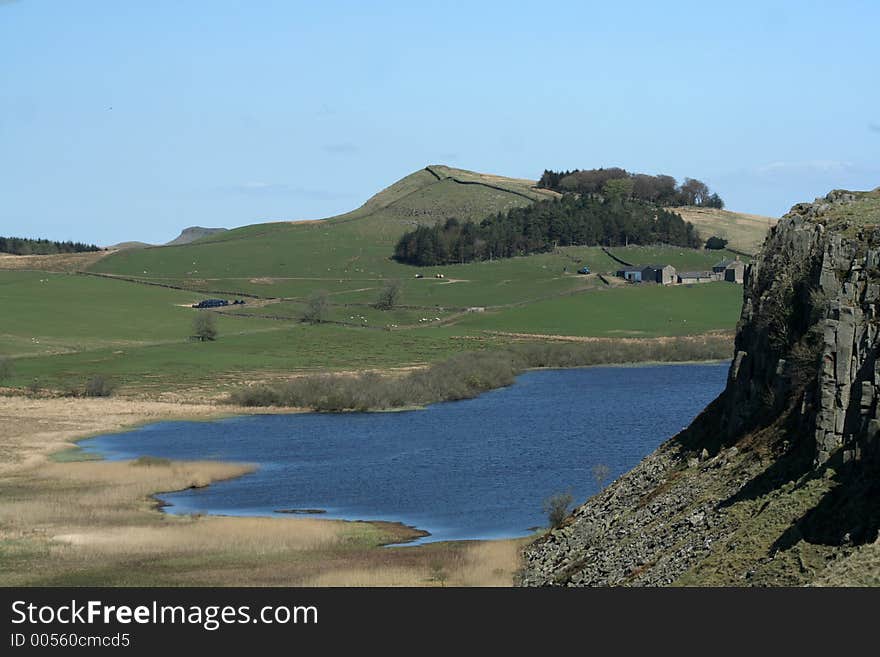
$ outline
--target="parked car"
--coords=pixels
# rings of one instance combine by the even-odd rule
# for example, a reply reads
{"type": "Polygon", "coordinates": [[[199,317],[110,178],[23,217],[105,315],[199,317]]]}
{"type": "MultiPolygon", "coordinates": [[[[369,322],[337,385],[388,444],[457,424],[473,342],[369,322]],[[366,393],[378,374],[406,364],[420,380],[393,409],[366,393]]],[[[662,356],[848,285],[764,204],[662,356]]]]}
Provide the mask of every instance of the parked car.
{"type": "Polygon", "coordinates": [[[583,266],[582,268],[578,270],[579,275],[580,274],[590,274],[591,272],[590,268],[587,266],[583,266]]]}

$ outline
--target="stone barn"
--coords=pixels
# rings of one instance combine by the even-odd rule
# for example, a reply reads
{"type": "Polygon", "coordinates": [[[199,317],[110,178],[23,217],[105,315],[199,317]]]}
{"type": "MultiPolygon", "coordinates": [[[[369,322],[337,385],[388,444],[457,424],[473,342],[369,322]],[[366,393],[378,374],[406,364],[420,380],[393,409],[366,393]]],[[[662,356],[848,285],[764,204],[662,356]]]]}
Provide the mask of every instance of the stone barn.
{"type": "Polygon", "coordinates": [[[665,285],[676,283],[676,268],[670,265],[659,265],[649,265],[644,268],[642,272],[642,281],[647,281],[654,282],[665,285]]]}

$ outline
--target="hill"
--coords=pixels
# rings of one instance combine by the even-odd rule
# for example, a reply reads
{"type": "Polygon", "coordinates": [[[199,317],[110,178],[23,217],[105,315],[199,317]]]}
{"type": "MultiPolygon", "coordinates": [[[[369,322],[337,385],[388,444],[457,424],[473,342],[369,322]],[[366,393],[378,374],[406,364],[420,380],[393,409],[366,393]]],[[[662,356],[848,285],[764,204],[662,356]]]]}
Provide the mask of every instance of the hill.
{"type": "Polygon", "coordinates": [[[759,215],[747,214],[712,208],[705,208],[690,206],[670,208],[696,227],[703,239],[715,236],[728,240],[728,247],[745,254],[752,255],[757,253],[766,236],[769,229],[777,223],[777,219],[759,215]]]}
{"type": "Polygon", "coordinates": [[[788,585],[880,585],[880,410],[877,375],[880,338],[873,323],[880,284],[876,263],[880,261],[880,190],[869,192],[835,191],[811,204],[798,204],[772,230],[747,281],[733,359],[726,389],[691,425],[632,470],[581,506],[563,524],[528,547],[522,581],[525,585],[788,585]]]}
{"type": "Polygon", "coordinates": [[[107,247],[110,250],[119,250],[132,249],[149,248],[155,245],[139,241],[126,241],[107,247]]]}
{"type": "MultiPolygon", "coordinates": [[[[13,386],[29,386],[35,379],[56,389],[99,373],[123,382],[123,394],[186,389],[188,394],[207,389],[211,394],[242,381],[270,378],[294,371],[407,367],[435,362],[460,352],[503,347],[511,341],[626,337],[639,340],[717,332],[732,334],[743,288],[723,282],[666,289],[625,285],[613,278],[619,260],[635,263],[666,262],[679,269],[704,270],[731,253],[663,246],[603,248],[572,246],[534,255],[435,267],[414,267],[391,260],[396,241],[409,228],[452,218],[477,219],[555,196],[554,192],[535,189],[534,181],[501,177],[432,165],[409,175],[381,191],[353,212],[323,220],[257,224],[212,234],[186,244],[114,251],[78,265],[68,262],[63,269],[89,275],[65,278],[64,287],[37,272],[26,279],[0,275],[5,309],[26,319],[1,339],[0,351],[15,357],[13,386]],[[220,341],[196,347],[188,341],[192,311],[187,304],[208,296],[243,299],[248,303],[214,310],[224,317],[220,341]],[[72,342],[46,331],[71,304],[78,319],[80,340],[72,342]],[[374,308],[375,300],[390,279],[401,281],[401,297],[391,311],[374,308]],[[315,295],[326,300],[325,313],[320,324],[301,323],[304,310],[315,295]],[[128,286],[139,303],[122,307],[117,301],[128,286]],[[137,326],[154,326],[159,319],[163,328],[138,331],[137,326]],[[594,273],[587,276],[576,273],[586,263],[594,273]],[[142,295],[143,287],[163,294],[142,295]],[[37,339],[44,349],[31,349],[37,339]]],[[[34,261],[18,268],[44,270],[56,265],[34,261]]]]}
{"type": "Polygon", "coordinates": [[[229,229],[223,228],[207,228],[196,226],[183,229],[180,235],[176,238],[167,243],[167,245],[176,245],[187,244],[211,235],[224,232],[229,229]]]}

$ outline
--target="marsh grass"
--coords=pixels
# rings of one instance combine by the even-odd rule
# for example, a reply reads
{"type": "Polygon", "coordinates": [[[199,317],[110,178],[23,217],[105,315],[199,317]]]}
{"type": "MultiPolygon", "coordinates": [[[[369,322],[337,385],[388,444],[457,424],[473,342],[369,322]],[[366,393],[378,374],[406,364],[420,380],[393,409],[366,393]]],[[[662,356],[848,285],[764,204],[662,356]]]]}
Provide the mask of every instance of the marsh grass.
{"type": "Polygon", "coordinates": [[[433,543],[417,546],[404,545],[420,533],[397,523],[353,522],[287,516],[259,518],[164,514],[158,510],[155,495],[192,486],[199,487],[251,471],[247,465],[218,462],[151,462],[149,466],[135,466],[133,461],[55,462],[47,459],[48,452],[69,449],[71,440],[100,432],[117,431],[139,422],[224,415],[216,406],[79,398],[27,399],[0,397],[0,419],[7,430],[0,439],[0,586],[207,586],[398,585],[437,586],[431,577],[435,563],[446,575],[445,585],[509,586],[518,567],[522,540],[485,543],[433,543]]]}
{"type": "Polygon", "coordinates": [[[373,372],[350,374],[323,374],[299,376],[282,382],[249,386],[233,391],[226,401],[241,406],[270,406],[307,408],[324,412],[388,410],[472,398],[489,390],[511,385],[519,373],[531,368],[561,368],[645,362],[673,362],[719,360],[731,356],[730,337],[723,335],[707,335],[696,338],[687,337],[658,340],[599,340],[583,343],[560,342],[518,343],[503,349],[458,354],[438,363],[402,374],[380,374],[373,372]]]}
{"type": "Polygon", "coordinates": [[[173,464],[170,459],[163,457],[158,457],[147,455],[142,455],[131,461],[131,465],[137,467],[169,467],[173,464]]]}
{"type": "Polygon", "coordinates": [[[415,547],[383,548],[384,544],[412,539],[416,532],[398,524],[339,521],[307,518],[231,517],[201,515],[173,516],[157,513],[154,492],[197,486],[248,472],[249,466],[211,462],[173,462],[157,467],[132,467],[133,462],[46,463],[4,479],[4,503],[0,509],[0,561],[10,567],[0,570],[0,585],[242,585],[435,586],[432,568],[443,572],[449,585],[509,586],[518,567],[521,541],[466,544],[438,543],[415,547]]]}

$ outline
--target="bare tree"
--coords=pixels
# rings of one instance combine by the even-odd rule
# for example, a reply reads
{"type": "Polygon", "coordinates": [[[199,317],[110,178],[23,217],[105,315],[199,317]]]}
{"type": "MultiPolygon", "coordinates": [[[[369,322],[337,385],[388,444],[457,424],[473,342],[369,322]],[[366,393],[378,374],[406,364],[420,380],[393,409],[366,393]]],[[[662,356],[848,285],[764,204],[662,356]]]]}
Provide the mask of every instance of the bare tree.
{"type": "Polygon", "coordinates": [[[399,303],[402,287],[401,280],[394,279],[386,282],[380,292],[374,305],[377,310],[391,310],[399,303]]]}
{"type": "Polygon", "coordinates": [[[574,499],[570,492],[565,492],[552,495],[546,499],[543,504],[543,510],[547,515],[551,528],[559,528],[567,516],[574,499]]]}
{"type": "Polygon", "coordinates": [[[601,490],[604,486],[604,484],[610,475],[610,468],[604,464],[595,464],[592,469],[592,475],[597,487],[601,490]]]}
{"type": "Polygon", "coordinates": [[[318,291],[310,295],[306,303],[306,307],[302,315],[302,321],[315,324],[325,321],[329,308],[328,294],[324,291],[318,291]]]}
{"type": "Polygon", "coordinates": [[[218,335],[216,316],[212,313],[208,311],[199,311],[196,315],[193,321],[193,336],[202,341],[215,341],[218,335]]]}

